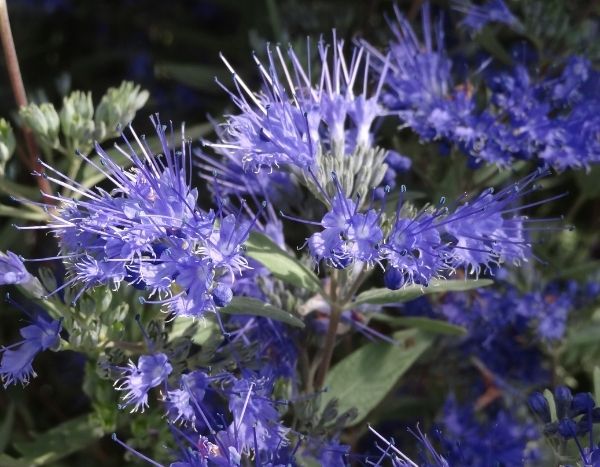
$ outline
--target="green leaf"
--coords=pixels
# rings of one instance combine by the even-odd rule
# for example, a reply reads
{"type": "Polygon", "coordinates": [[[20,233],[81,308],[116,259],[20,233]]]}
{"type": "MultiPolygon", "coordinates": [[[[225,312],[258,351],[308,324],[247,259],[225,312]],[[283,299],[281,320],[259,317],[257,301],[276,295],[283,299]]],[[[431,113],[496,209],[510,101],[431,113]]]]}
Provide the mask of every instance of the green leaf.
{"type": "Polygon", "coordinates": [[[245,297],[234,297],[230,303],[225,307],[220,309],[219,311],[224,313],[236,315],[248,315],[265,317],[286,323],[297,327],[304,328],[304,324],[302,320],[283,310],[256,299],[245,297]]]}
{"type": "Polygon", "coordinates": [[[25,461],[18,459],[16,459],[12,457],[5,454],[0,454],[0,466],[5,467],[31,467],[31,464],[30,464],[25,461]]]}
{"type": "Polygon", "coordinates": [[[594,393],[595,401],[600,401],[600,367],[596,366],[595,366],[593,371],[593,375],[594,393]]]}
{"type": "Polygon", "coordinates": [[[169,342],[182,337],[189,337],[194,344],[199,345],[204,345],[209,339],[222,336],[221,332],[216,322],[210,316],[205,319],[201,320],[189,317],[179,316],[174,321],[171,329],[168,335],[169,342]]]}
{"type": "Polygon", "coordinates": [[[415,328],[425,332],[436,334],[459,336],[467,335],[467,331],[464,327],[446,322],[447,321],[433,319],[424,317],[393,317],[388,315],[376,313],[371,316],[372,319],[384,322],[392,326],[400,326],[409,328],[415,328]]]}
{"type": "Polygon", "coordinates": [[[15,447],[24,457],[17,460],[29,466],[38,466],[47,465],[65,457],[87,446],[103,436],[104,432],[96,419],[89,415],[84,415],[77,418],[70,420],[59,425],[38,436],[34,441],[13,443],[15,447]]]}
{"type": "Polygon", "coordinates": [[[48,216],[45,212],[41,211],[37,211],[29,210],[22,206],[17,207],[0,204],[0,216],[16,218],[41,222],[47,220],[48,216]]]}
{"type": "Polygon", "coordinates": [[[549,405],[550,414],[551,416],[551,422],[556,422],[557,420],[557,411],[556,404],[553,393],[548,389],[543,390],[543,395],[546,399],[549,405]]]}
{"type": "Polygon", "coordinates": [[[414,330],[409,332],[402,331],[394,334],[394,338],[400,341],[398,345],[381,342],[370,343],[358,349],[335,365],[326,377],[325,386],[328,390],[322,394],[321,407],[325,408],[332,399],[338,399],[338,413],[342,414],[351,409],[356,409],[358,414],[350,423],[358,424],[380,403],[396,384],[401,377],[427,349],[432,344],[432,337],[414,330]]]}
{"type": "Polygon", "coordinates": [[[0,191],[6,194],[33,200],[36,200],[40,198],[40,193],[39,189],[29,186],[19,184],[8,179],[4,177],[0,177],[0,191]]]}
{"type": "Polygon", "coordinates": [[[247,256],[251,257],[262,264],[277,278],[291,285],[304,288],[313,292],[322,292],[319,278],[307,267],[283,250],[265,235],[253,231],[245,244],[247,256]]]}
{"type": "Polygon", "coordinates": [[[600,196],[600,183],[597,182],[600,178],[600,167],[594,167],[588,172],[581,170],[574,173],[575,178],[582,195],[585,199],[592,199],[600,196]]]}
{"type": "Polygon", "coordinates": [[[366,303],[375,304],[385,304],[405,302],[424,295],[439,293],[466,291],[490,285],[494,282],[488,279],[468,280],[445,280],[432,280],[428,287],[416,285],[411,285],[398,290],[392,290],[385,288],[370,289],[358,295],[355,301],[350,303],[348,309],[366,303]]]}

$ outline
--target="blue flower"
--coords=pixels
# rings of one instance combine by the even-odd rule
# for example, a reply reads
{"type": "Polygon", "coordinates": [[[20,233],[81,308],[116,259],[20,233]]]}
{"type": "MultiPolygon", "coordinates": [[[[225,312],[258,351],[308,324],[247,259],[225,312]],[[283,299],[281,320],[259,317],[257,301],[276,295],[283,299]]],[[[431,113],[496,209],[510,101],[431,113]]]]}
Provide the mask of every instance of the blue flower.
{"type": "Polygon", "coordinates": [[[125,391],[123,398],[123,407],[133,405],[131,412],[142,411],[148,406],[148,393],[151,388],[158,386],[166,380],[173,369],[166,355],[162,353],[140,356],[137,365],[130,361],[128,367],[122,369],[123,377],[115,382],[116,389],[120,391],[125,391]]]}
{"type": "Polygon", "coordinates": [[[437,208],[423,209],[412,217],[403,208],[403,202],[399,203],[394,217],[385,221],[388,227],[384,236],[382,212],[370,207],[364,212],[359,212],[358,203],[343,196],[335,174],[333,179],[339,193],[328,200],[330,208],[319,224],[324,229],[311,235],[307,240],[310,254],[317,262],[324,260],[333,267],[343,268],[357,261],[368,265],[385,263],[385,283],[388,288],[397,289],[407,284],[429,284],[430,280],[463,268],[466,273],[477,277],[486,272],[492,273],[497,266],[503,263],[518,265],[532,257],[531,244],[528,233],[537,229],[527,218],[517,214],[522,208],[517,205],[521,198],[535,190],[532,184],[546,173],[537,171],[527,177],[496,193],[491,189],[486,190],[471,201],[464,202],[450,211],[443,200],[437,208]]]}
{"type": "Polygon", "coordinates": [[[384,446],[375,445],[380,452],[380,457],[375,461],[367,461],[368,465],[378,466],[385,465],[383,462],[389,460],[394,467],[450,467],[451,464],[439,453],[424,433],[417,427],[416,433],[409,429],[409,432],[414,435],[418,443],[417,447],[419,451],[421,459],[419,464],[416,463],[394,445],[393,439],[389,440],[383,437],[380,433],[370,426],[369,429],[380,441],[383,441],[384,446]]]}
{"type": "Polygon", "coordinates": [[[477,417],[473,408],[469,406],[460,406],[452,396],[445,403],[443,418],[437,431],[441,439],[442,448],[441,452],[451,465],[467,465],[475,467],[487,467],[491,465],[506,465],[514,466],[523,465],[525,461],[535,459],[537,453],[528,447],[529,441],[536,440],[539,435],[536,429],[531,423],[519,421],[509,412],[504,409],[499,409],[477,417]]]}
{"type": "Polygon", "coordinates": [[[254,222],[245,220],[238,215],[203,210],[198,207],[198,191],[191,186],[190,173],[191,159],[190,148],[183,135],[181,149],[173,148],[163,126],[156,120],[152,120],[162,147],[162,154],[154,155],[132,129],[131,134],[138,143],[140,152],[135,151],[129,140],[123,136],[127,148],[119,148],[122,154],[132,165],[132,169],[124,170],[101,148],[97,147],[100,164],[82,155],[85,160],[96,169],[115,186],[112,191],[86,189],[47,165],[50,180],[75,192],[81,199],[56,196],[60,206],[48,228],[54,231],[59,240],[70,276],[61,289],[76,284],[82,286],[75,299],[86,290],[101,285],[118,285],[124,281],[159,298],[152,302],[161,304],[174,313],[189,316],[198,316],[228,304],[232,297],[231,286],[235,276],[249,266],[242,253],[242,245],[246,240],[254,222]]]}
{"type": "Polygon", "coordinates": [[[273,380],[269,375],[253,375],[249,377],[242,378],[235,382],[231,390],[228,403],[229,409],[233,416],[233,420],[228,430],[229,438],[235,441],[239,453],[245,449],[254,449],[267,452],[274,451],[288,444],[285,437],[288,431],[279,421],[279,414],[271,397],[273,380]]]}
{"type": "Polygon", "coordinates": [[[548,401],[545,396],[537,392],[531,394],[528,401],[531,410],[543,424],[543,433],[552,442],[569,443],[573,440],[580,459],[570,456],[578,465],[595,466],[600,459],[600,445],[594,438],[594,425],[600,423],[600,408],[596,407],[596,403],[590,393],[581,393],[573,394],[567,386],[557,386],[554,390],[553,398],[556,409],[555,413],[556,418],[552,420],[548,401]],[[587,447],[580,442],[579,438],[587,434],[587,447]]]}
{"type": "MultiPolygon", "coordinates": [[[[532,75],[524,65],[517,65],[507,72],[489,71],[487,82],[478,97],[471,82],[453,73],[452,63],[444,46],[444,35],[441,23],[431,24],[429,4],[422,9],[423,28],[423,41],[419,40],[406,18],[395,7],[396,19],[389,22],[393,38],[389,45],[389,54],[384,56],[368,43],[364,45],[375,58],[374,68],[386,76],[381,101],[390,112],[398,116],[402,124],[417,133],[424,142],[438,140],[457,146],[477,165],[481,161],[507,167],[515,159],[538,160],[559,170],[570,168],[586,168],[600,161],[600,144],[597,137],[600,126],[598,90],[598,73],[592,69],[589,61],[577,56],[569,57],[562,63],[562,72],[557,76],[543,76],[538,72],[532,75]]],[[[456,0],[455,7],[468,13],[464,23],[477,30],[489,21],[501,21],[516,27],[522,27],[501,0],[490,0],[482,6],[476,6],[465,0],[456,0]]],[[[473,76],[486,68],[489,62],[485,62],[480,68],[470,72],[473,76]]]]}
{"type": "Polygon", "coordinates": [[[181,421],[194,427],[197,420],[197,407],[203,400],[209,384],[209,378],[204,372],[197,370],[187,374],[182,375],[180,381],[180,388],[167,391],[166,399],[171,417],[174,422],[181,421]]]}
{"type": "Polygon", "coordinates": [[[263,81],[264,89],[262,93],[254,93],[235,72],[229,63],[223,58],[224,63],[233,75],[236,92],[227,91],[241,113],[228,116],[225,125],[219,133],[220,141],[209,145],[217,149],[224,149],[238,156],[245,168],[258,173],[264,167],[270,169],[282,165],[305,169],[314,165],[319,154],[351,154],[359,147],[365,148],[371,146],[371,129],[374,121],[386,113],[379,101],[382,78],[374,93],[370,94],[366,91],[368,75],[371,70],[369,55],[362,47],[354,48],[350,62],[344,56],[343,41],[336,41],[335,36],[331,47],[320,41],[317,48],[321,68],[317,79],[312,81],[310,66],[304,67],[293,49],[288,49],[289,64],[285,62],[280,47],[267,48],[268,62],[266,66],[254,57],[263,81]]]}
{"type": "Polygon", "coordinates": [[[25,267],[21,258],[8,250],[6,253],[0,252],[0,285],[15,284],[22,284],[30,281],[32,277],[25,267]]]}
{"type": "Polygon", "coordinates": [[[325,214],[321,222],[325,230],[313,234],[308,240],[308,244],[311,254],[316,261],[325,260],[335,267],[344,267],[350,262],[359,261],[369,264],[377,260],[378,254],[378,247],[383,238],[383,233],[380,226],[380,216],[375,210],[371,209],[364,213],[357,212],[357,204],[350,199],[343,197],[340,192],[331,201],[331,210],[325,214]]]}
{"type": "Polygon", "coordinates": [[[480,31],[483,27],[492,22],[505,24],[514,27],[519,26],[519,21],[510,11],[502,0],[489,0],[482,5],[476,5],[467,0],[453,0],[453,8],[466,14],[461,23],[462,25],[476,32],[480,31]]]}
{"type": "Polygon", "coordinates": [[[38,315],[34,320],[32,324],[25,327],[19,331],[24,340],[6,347],[0,347],[0,353],[2,353],[2,359],[0,363],[0,377],[5,388],[9,385],[19,382],[23,385],[27,384],[31,378],[36,376],[32,366],[33,360],[38,353],[45,350],[58,348],[60,341],[61,322],[56,320],[50,320],[38,315]]]}

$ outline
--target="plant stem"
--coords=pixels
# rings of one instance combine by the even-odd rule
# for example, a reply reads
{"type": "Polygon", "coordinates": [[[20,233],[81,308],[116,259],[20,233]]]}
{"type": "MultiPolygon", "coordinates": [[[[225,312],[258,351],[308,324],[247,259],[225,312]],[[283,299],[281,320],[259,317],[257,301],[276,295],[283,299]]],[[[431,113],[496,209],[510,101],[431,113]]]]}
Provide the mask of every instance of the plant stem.
{"type": "MultiPolygon", "coordinates": [[[[0,40],[2,44],[6,65],[13,94],[18,108],[20,108],[27,105],[27,99],[18,60],[10,25],[6,0],[0,0],[0,40]]],[[[23,162],[28,169],[41,173],[43,172],[43,167],[38,160],[38,149],[31,130],[25,127],[21,127],[27,149],[27,153],[20,151],[19,154],[23,162]]],[[[52,190],[47,179],[41,176],[37,176],[36,179],[39,187],[42,192],[48,194],[52,194],[52,190]]]]}
{"type": "Polygon", "coordinates": [[[342,308],[336,303],[334,303],[331,308],[327,333],[325,338],[324,351],[320,366],[315,381],[315,389],[317,390],[322,388],[329,369],[334,350],[338,326],[339,325],[342,312],[342,308]]]}
{"type": "Polygon", "coordinates": [[[331,275],[330,290],[330,298],[329,302],[331,307],[330,311],[329,322],[324,344],[322,356],[315,380],[314,389],[318,390],[322,388],[326,376],[329,369],[334,350],[338,327],[343,309],[338,302],[338,270],[334,270],[331,275]]]}

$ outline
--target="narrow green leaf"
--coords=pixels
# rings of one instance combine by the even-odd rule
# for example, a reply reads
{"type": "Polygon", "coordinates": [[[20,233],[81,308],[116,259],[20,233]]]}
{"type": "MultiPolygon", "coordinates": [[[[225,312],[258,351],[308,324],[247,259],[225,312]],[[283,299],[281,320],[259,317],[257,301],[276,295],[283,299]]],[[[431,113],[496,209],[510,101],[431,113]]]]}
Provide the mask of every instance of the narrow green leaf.
{"type": "Polygon", "coordinates": [[[384,314],[376,313],[371,316],[372,319],[384,322],[392,326],[398,326],[415,328],[429,333],[446,335],[461,336],[467,334],[467,330],[461,326],[449,323],[445,321],[423,317],[394,317],[384,314]]]}
{"type": "Polygon", "coordinates": [[[89,415],[84,415],[61,424],[40,435],[33,441],[13,443],[15,447],[24,457],[17,460],[25,465],[32,466],[38,466],[47,465],[65,457],[79,450],[84,448],[104,435],[104,433],[98,422],[94,418],[89,415]]]}
{"type": "Polygon", "coordinates": [[[209,339],[222,336],[221,332],[216,323],[210,316],[205,319],[201,320],[189,317],[179,316],[174,321],[171,329],[168,335],[169,342],[182,337],[189,337],[192,342],[197,345],[204,345],[209,339]]]}
{"type": "Polygon", "coordinates": [[[600,367],[596,366],[595,365],[593,372],[594,396],[596,402],[598,405],[598,401],[600,401],[600,367]]]}
{"type": "Polygon", "coordinates": [[[36,200],[40,198],[40,193],[39,189],[29,186],[22,185],[12,181],[4,177],[0,177],[0,191],[6,194],[33,200],[36,200]]]}
{"type": "Polygon", "coordinates": [[[5,467],[31,467],[31,464],[30,464],[25,461],[18,459],[16,459],[6,454],[4,454],[0,453],[0,466],[5,467]]]}
{"type": "Polygon", "coordinates": [[[355,301],[350,304],[349,308],[366,303],[375,304],[384,304],[405,302],[421,296],[430,294],[462,291],[466,291],[482,287],[491,285],[494,281],[486,279],[479,279],[477,280],[432,280],[428,287],[416,285],[411,285],[398,290],[392,290],[385,288],[370,289],[358,295],[355,301]]]}
{"type": "Polygon", "coordinates": [[[380,342],[370,343],[358,349],[335,365],[326,377],[325,386],[328,390],[322,394],[321,407],[325,408],[332,399],[338,399],[338,414],[342,414],[351,409],[357,409],[358,416],[349,422],[355,424],[361,423],[371,411],[380,403],[396,384],[401,377],[427,349],[432,343],[432,337],[414,330],[408,333],[404,331],[394,334],[394,338],[400,340],[398,345],[380,342]]]}
{"type": "Polygon", "coordinates": [[[251,257],[265,266],[275,277],[287,283],[297,287],[301,287],[314,292],[321,292],[321,286],[319,278],[307,267],[283,250],[265,235],[253,231],[245,244],[247,256],[251,257]]]}
{"type": "Polygon", "coordinates": [[[11,439],[12,430],[14,422],[15,414],[15,404],[11,402],[2,421],[0,428],[0,452],[4,452],[11,439]]]}
{"type": "Polygon", "coordinates": [[[572,346],[583,346],[596,345],[598,342],[598,338],[600,331],[600,325],[596,322],[587,322],[577,326],[574,326],[568,330],[566,342],[568,348],[572,346]]]}
{"type": "Polygon", "coordinates": [[[298,327],[303,328],[304,324],[302,320],[283,310],[256,299],[245,297],[234,297],[230,303],[225,307],[220,309],[220,312],[229,314],[262,316],[286,323],[298,327]]]}
{"type": "Polygon", "coordinates": [[[556,404],[553,393],[548,389],[543,390],[543,394],[547,401],[549,405],[549,407],[551,418],[551,422],[556,422],[557,420],[557,413],[556,404]]]}
{"type": "Polygon", "coordinates": [[[594,167],[588,172],[582,170],[574,173],[574,176],[582,196],[586,199],[594,199],[600,195],[600,183],[597,182],[600,178],[600,167],[594,167]]]}
{"type": "Polygon", "coordinates": [[[25,209],[22,207],[17,207],[5,205],[0,204],[0,216],[17,218],[20,219],[36,221],[43,221],[48,219],[48,215],[42,211],[36,211],[25,209]]]}

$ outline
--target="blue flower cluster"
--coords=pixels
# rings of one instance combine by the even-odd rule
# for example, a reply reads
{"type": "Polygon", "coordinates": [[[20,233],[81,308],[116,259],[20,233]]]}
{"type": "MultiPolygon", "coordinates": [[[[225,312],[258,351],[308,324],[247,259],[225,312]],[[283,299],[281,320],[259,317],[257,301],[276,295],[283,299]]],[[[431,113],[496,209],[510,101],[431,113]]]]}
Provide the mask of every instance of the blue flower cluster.
{"type": "Polygon", "coordinates": [[[320,222],[323,230],[312,235],[307,241],[311,255],[317,261],[324,260],[333,267],[342,268],[356,262],[371,264],[385,262],[385,283],[389,289],[398,289],[407,284],[418,284],[427,285],[432,279],[461,268],[468,274],[477,276],[503,263],[519,264],[531,258],[531,242],[528,231],[537,229],[529,225],[528,219],[517,213],[526,206],[519,206],[518,202],[533,190],[533,184],[543,173],[538,171],[517,183],[496,193],[489,189],[469,201],[457,203],[452,207],[445,206],[445,199],[435,208],[422,210],[411,216],[400,202],[394,216],[386,221],[390,226],[384,236],[382,212],[372,208],[360,213],[357,203],[343,196],[341,186],[336,196],[329,200],[330,210],[320,222]]]}
{"type": "Polygon", "coordinates": [[[131,129],[132,136],[139,148],[138,153],[124,136],[125,148],[117,147],[119,154],[133,167],[126,171],[101,148],[97,146],[98,160],[82,157],[115,185],[111,192],[86,188],[47,165],[48,179],[71,190],[78,198],[55,197],[61,208],[50,214],[53,220],[47,226],[58,238],[62,256],[68,267],[70,278],[57,291],[75,284],[81,285],[77,298],[86,290],[100,285],[117,286],[124,281],[158,298],[144,302],[164,304],[169,312],[179,316],[199,316],[228,304],[233,296],[231,288],[235,276],[248,266],[241,248],[252,226],[252,222],[234,214],[226,214],[222,208],[217,211],[204,211],[197,206],[198,190],[191,186],[191,158],[189,142],[185,141],[183,131],[180,150],[173,147],[173,129],[170,136],[158,120],[152,120],[162,147],[162,154],[153,154],[147,143],[131,129]]]}
{"type": "MultiPolygon", "coordinates": [[[[446,48],[444,22],[432,22],[429,3],[422,11],[422,41],[397,6],[389,24],[392,38],[385,51],[359,39],[348,49],[334,31],[331,45],[320,39],[313,58],[309,40],[305,54],[292,47],[268,46],[265,59],[253,58],[262,87],[256,92],[221,55],[234,84],[220,84],[236,107],[215,128],[215,138],[193,153],[190,141],[153,116],[154,143],[129,128],[111,151],[96,145],[96,155],[78,154],[87,170],[75,163],[66,173],[42,161],[44,176],[61,194],[45,193],[47,224],[19,228],[52,232],[61,251],[44,261],[62,260],[54,288],[49,272],[39,272],[47,292],[13,252],[0,253],[0,285],[16,285],[50,313],[27,313],[30,323],[19,331],[23,339],[0,350],[0,378],[4,386],[28,383],[35,374],[32,364],[38,352],[63,348],[89,353],[121,399],[105,410],[113,419],[158,416],[174,440],[167,448],[171,467],[327,465],[462,466],[519,466],[544,458],[540,431],[559,447],[574,440],[584,465],[599,465],[600,451],[592,436],[600,414],[591,396],[559,386],[552,397],[535,393],[528,402],[543,427],[539,431],[525,412],[523,393],[568,373],[558,362],[569,319],[599,296],[599,288],[566,280],[525,291],[503,267],[535,263],[534,237],[541,231],[563,230],[562,217],[548,217],[547,205],[565,194],[536,198],[541,180],[555,169],[587,168],[600,161],[600,77],[587,58],[573,55],[545,74],[520,65],[499,71],[490,59],[464,80],[455,70],[454,57],[446,48]],[[479,187],[479,192],[418,207],[403,183],[417,161],[392,149],[404,131],[386,140],[385,122],[399,123],[423,141],[454,145],[476,163],[511,167],[516,160],[534,161],[519,179],[497,190],[473,179],[459,188],[479,187]],[[360,431],[394,393],[393,388],[419,357],[414,375],[400,394],[433,389],[423,419],[438,422],[434,429],[410,428],[412,444],[401,448],[374,428],[376,457],[354,455],[360,431]],[[107,322],[117,300],[124,312],[135,316],[145,342],[128,323],[107,322]],[[377,401],[345,403],[361,391],[367,400],[371,386],[377,401]],[[444,377],[434,374],[441,365],[424,354],[443,354],[444,377]],[[375,386],[356,369],[381,376],[375,386]],[[497,278],[495,287],[473,289],[492,282],[469,279],[497,278]],[[346,391],[341,370],[351,361],[346,391]],[[401,362],[384,360],[401,348],[401,362]],[[81,344],[94,327],[93,346],[81,344]],[[476,399],[457,397],[465,387],[476,399]],[[590,436],[588,449],[579,444],[581,436],[590,436]],[[197,175],[206,191],[194,187],[197,175]],[[303,244],[297,256],[290,245],[303,244]]],[[[465,16],[460,24],[475,36],[489,23],[501,23],[520,35],[524,27],[501,0],[490,0],[476,5],[467,0],[455,0],[451,5],[465,16]]],[[[160,467],[153,454],[115,434],[113,440],[136,457],[160,467]]],[[[390,432],[401,425],[393,419],[390,432]]]]}
{"type": "MultiPolygon", "coordinates": [[[[515,160],[538,160],[559,170],[570,168],[587,168],[600,161],[600,148],[597,137],[600,124],[597,116],[599,74],[584,57],[574,56],[561,63],[562,72],[546,77],[534,75],[523,65],[517,65],[511,70],[490,72],[485,88],[485,107],[479,106],[480,95],[472,81],[462,81],[453,73],[452,60],[445,48],[442,23],[432,24],[428,6],[423,9],[423,43],[421,43],[406,18],[396,8],[396,19],[389,24],[394,38],[389,45],[389,52],[383,56],[374,46],[365,45],[379,61],[379,68],[385,84],[381,93],[382,104],[390,114],[397,115],[403,126],[416,132],[423,141],[442,141],[453,144],[474,161],[508,166],[515,160]]],[[[463,23],[476,31],[491,18],[514,25],[514,18],[501,1],[491,1],[481,7],[470,6],[463,23]]],[[[464,9],[464,2],[459,2],[458,9],[464,9]]]]}
{"type": "Polygon", "coordinates": [[[594,431],[594,425],[600,422],[600,408],[596,407],[596,403],[590,393],[582,392],[574,394],[567,386],[559,386],[554,389],[553,394],[548,397],[538,392],[533,393],[529,398],[529,405],[531,410],[542,424],[544,434],[557,451],[562,451],[566,442],[573,442],[577,449],[579,456],[580,465],[587,466],[597,466],[600,462],[600,444],[595,440],[594,431]],[[586,437],[588,446],[583,446],[578,437],[586,437]],[[551,411],[549,400],[552,400],[553,407],[551,411]]]}
{"type": "Polygon", "coordinates": [[[369,75],[373,73],[369,53],[362,47],[354,48],[349,63],[344,57],[344,42],[336,40],[334,33],[333,43],[330,47],[323,41],[318,43],[317,48],[321,69],[316,79],[311,77],[310,63],[304,68],[297,54],[290,48],[287,53],[291,65],[287,64],[279,46],[267,49],[268,61],[266,68],[255,55],[255,60],[264,83],[264,93],[254,93],[239,76],[223,56],[223,61],[233,76],[236,92],[226,90],[241,113],[228,116],[220,134],[220,142],[211,144],[213,147],[230,151],[250,170],[257,172],[265,167],[271,169],[280,165],[307,169],[314,165],[319,154],[338,151],[344,154],[352,154],[357,148],[369,148],[372,144],[372,128],[375,120],[386,113],[379,100],[385,72],[381,74],[376,90],[370,94],[367,89],[369,75]]]}

